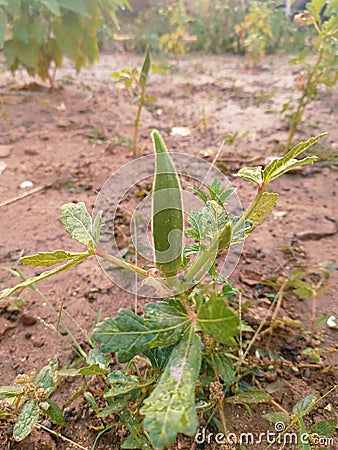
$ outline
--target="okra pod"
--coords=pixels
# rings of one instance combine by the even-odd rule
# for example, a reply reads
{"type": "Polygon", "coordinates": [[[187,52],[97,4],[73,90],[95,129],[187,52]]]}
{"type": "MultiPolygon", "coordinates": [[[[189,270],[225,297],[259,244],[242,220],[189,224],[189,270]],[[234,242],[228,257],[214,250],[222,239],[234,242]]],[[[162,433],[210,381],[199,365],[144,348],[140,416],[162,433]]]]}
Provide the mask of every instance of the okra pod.
{"type": "Polygon", "coordinates": [[[176,275],[182,265],[183,235],[183,220],[182,197],[181,189],[177,173],[175,167],[165,144],[160,134],[157,130],[153,130],[152,135],[155,153],[155,174],[153,186],[152,205],[152,230],[156,267],[161,270],[166,277],[171,277],[176,275]]]}

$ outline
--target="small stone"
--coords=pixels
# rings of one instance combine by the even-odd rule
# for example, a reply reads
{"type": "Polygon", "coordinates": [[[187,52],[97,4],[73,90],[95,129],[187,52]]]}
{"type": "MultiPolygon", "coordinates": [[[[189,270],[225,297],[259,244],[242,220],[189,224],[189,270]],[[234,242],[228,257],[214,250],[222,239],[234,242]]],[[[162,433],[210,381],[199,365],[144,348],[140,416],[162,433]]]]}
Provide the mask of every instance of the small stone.
{"type": "Polygon", "coordinates": [[[46,342],[42,339],[37,339],[39,340],[34,341],[33,345],[35,346],[33,347],[39,348],[43,347],[45,343],[46,342]]]}
{"type": "Polygon", "coordinates": [[[27,155],[32,156],[38,155],[39,153],[39,149],[36,147],[28,147],[24,149],[24,153],[27,155]]]}
{"type": "Polygon", "coordinates": [[[41,424],[46,428],[50,429],[52,428],[52,424],[50,420],[46,419],[44,420],[43,420],[41,424]]]}
{"type": "Polygon", "coordinates": [[[32,333],[28,332],[26,332],[25,335],[25,339],[27,339],[27,340],[31,338],[32,337],[32,333]]]}
{"type": "Polygon", "coordinates": [[[9,157],[13,149],[13,146],[9,145],[0,145],[0,158],[4,158],[9,157]]]}
{"type": "Polygon", "coordinates": [[[272,383],[270,382],[274,382],[276,381],[278,376],[277,377],[277,373],[273,373],[268,371],[269,372],[266,372],[264,377],[267,382],[272,383]]]}
{"type": "Polygon", "coordinates": [[[23,313],[20,318],[20,322],[25,326],[30,326],[34,325],[37,321],[36,317],[33,316],[28,314],[23,313]]]}
{"type": "Polygon", "coordinates": [[[306,378],[310,378],[311,374],[311,372],[309,368],[305,368],[303,373],[303,377],[306,378]]]}
{"type": "Polygon", "coordinates": [[[30,181],[27,180],[20,183],[20,188],[23,189],[31,188],[33,187],[33,183],[30,181]]]}

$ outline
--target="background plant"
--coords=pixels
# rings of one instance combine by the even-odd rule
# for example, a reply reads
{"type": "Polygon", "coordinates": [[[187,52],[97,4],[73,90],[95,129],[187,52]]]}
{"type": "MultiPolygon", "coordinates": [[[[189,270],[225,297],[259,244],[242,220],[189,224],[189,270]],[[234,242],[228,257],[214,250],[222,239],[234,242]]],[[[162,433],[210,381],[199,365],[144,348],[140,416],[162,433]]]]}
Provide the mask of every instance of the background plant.
{"type": "Polygon", "coordinates": [[[311,48],[306,49],[297,57],[291,60],[290,63],[299,66],[300,72],[296,84],[302,95],[297,100],[296,107],[289,103],[284,104],[282,111],[290,127],[284,151],[288,151],[298,127],[302,120],[304,112],[310,103],[318,98],[318,91],[320,86],[324,85],[330,88],[336,84],[338,79],[337,63],[338,63],[337,49],[338,23],[338,7],[335,1],[318,1],[314,0],[307,4],[307,11],[296,16],[295,20],[304,26],[314,27],[317,33],[317,38],[311,48]],[[322,21],[321,12],[325,3],[328,3],[324,13],[330,16],[328,20],[322,21]]]}
{"type": "Polygon", "coordinates": [[[146,95],[147,84],[149,77],[151,66],[150,52],[147,50],[145,58],[140,73],[136,67],[130,70],[126,69],[114,73],[113,76],[118,82],[122,82],[125,88],[131,92],[133,96],[132,102],[137,104],[137,110],[136,117],[134,121],[134,128],[132,146],[132,152],[135,157],[137,154],[137,140],[142,110],[146,102],[156,102],[156,97],[146,95]]]}
{"type": "Polygon", "coordinates": [[[2,0],[0,4],[0,48],[3,48],[8,68],[13,72],[23,66],[31,76],[37,75],[43,80],[49,79],[50,85],[54,87],[55,73],[56,69],[61,67],[64,55],[75,63],[76,70],[79,71],[87,62],[92,63],[98,58],[97,31],[104,15],[108,14],[112,21],[115,16],[115,7],[129,6],[128,0],[78,0],[74,1],[66,0],[20,0],[16,1],[8,0],[2,0]]]}

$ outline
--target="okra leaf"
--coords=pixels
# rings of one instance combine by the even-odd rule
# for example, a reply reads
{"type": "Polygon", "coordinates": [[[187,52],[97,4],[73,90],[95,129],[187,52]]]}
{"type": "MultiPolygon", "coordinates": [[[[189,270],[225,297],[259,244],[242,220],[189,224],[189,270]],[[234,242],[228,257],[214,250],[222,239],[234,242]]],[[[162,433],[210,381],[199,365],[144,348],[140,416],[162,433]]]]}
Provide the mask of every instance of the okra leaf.
{"type": "Polygon", "coordinates": [[[38,421],[39,417],[39,406],[37,400],[33,399],[26,402],[21,412],[17,418],[16,421],[13,432],[13,436],[16,441],[21,441],[27,437],[31,432],[38,421]]]}
{"type": "Polygon", "coordinates": [[[309,156],[299,160],[295,158],[306,150],[320,139],[326,134],[324,133],[312,138],[305,142],[302,142],[293,147],[287,154],[280,158],[278,158],[273,161],[264,169],[263,174],[263,181],[265,185],[270,182],[282,175],[290,170],[303,165],[310,164],[314,163],[318,158],[315,156],[309,156]]]}
{"type": "Polygon", "coordinates": [[[276,204],[279,194],[273,193],[264,192],[261,196],[259,201],[255,208],[247,218],[251,222],[253,227],[259,225],[264,222],[271,213],[276,204]]]}
{"type": "Polygon", "coordinates": [[[137,377],[133,375],[127,375],[121,371],[114,371],[109,374],[107,378],[109,383],[111,384],[112,388],[105,392],[104,397],[115,397],[119,395],[128,393],[136,389],[140,389],[153,383],[155,381],[152,378],[144,381],[142,381],[137,377]]]}
{"type": "Polygon", "coordinates": [[[260,186],[262,185],[263,181],[263,171],[261,166],[257,166],[259,167],[245,167],[239,170],[237,174],[235,175],[237,176],[248,181],[250,181],[260,186]]]}
{"type": "Polygon", "coordinates": [[[207,185],[210,194],[211,200],[216,200],[219,205],[223,205],[227,202],[225,201],[237,190],[234,188],[230,188],[227,186],[221,186],[221,185],[220,181],[216,178],[215,178],[212,183],[211,185],[207,185]]]}
{"type": "Polygon", "coordinates": [[[197,324],[201,330],[210,335],[214,336],[219,342],[228,343],[234,336],[238,335],[239,329],[239,320],[237,315],[226,303],[223,298],[215,297],[201,302],[198,309],[198,313],[197,324]]]}
{"type": "Polygon", "coordinates": [[[29,265],[33,267],[38,267],[40,266],[49,267],[54,265],[65,261],[74,260],[74,259],[82,256],[86,257],[89,255],[86,253],[78,253],[70,252],[62,250],[56,250],[52,252],[40,252],[34,255],[27,256],[20,258],[20,262],[25,265],[29,265]]]}
{"type": "Polygon", "coordinates": [[[191,330],[185,333],[182,338],[174,348],[172,352],[164,372],[151,395],[145,400],[141,409],[141,413],[145,416],[144,423],[144,428],[148,434],[153,445],[157,449],[167,448],[175,439],[178,433],[183,433],[189,435],[193,435],[196,431],[198,424],[196,415],[195,394],[195,385],[199,374],[201,362],[201,342],[199,337],[191,330]]]}
{"type": "Polygon", "coordinates": [[[165,302],[148,303],[144,309],[144,316],[140,317],[127,309],[121,309],[116,318],[109,318],[95,327],[93,337],[100,345],[102,352],[117,352],[120,362],[125,362],[130,360],[134,356],[150,348],[160,346],[167,347],[177,342],[190,323],[187,315],[184,315],[175,302],[171,305],[165,302]]]}
{"type": "Polygon", "coordinates": [[[151,65],[151,61],[150,54],[149,50],[147,50],[144,62],[142,67],[139,81],[140,85],[143,89],[145,89],[151,65]]]}
{"type": "Polygon", "coordinates": [[[25,279],[25,280],[13,287],[5,289],[0,292],[0,299],[7,297],[11,295],[18,290],[32,285],[42,280],[52,276],[70,268],[78,264],[88,257],[88,254],[83,253],[78,257],[70,261],[63,265],[57,267],[53,269],[43,272],[39,275],[34,277],[25,279]]]}
{"type": "Polygon", "coordinates": [[[79,203],[70,203],[66,204],[61,207],[61,222],[65,225],[66,231],[73,239],[86,246],[93,246],[98,242],[100,231],[104,224],[102,220],[102,212],[100,211],[95,218],[93,224],[92,218],[87,210],[84,201],[79,203]]]}
{"type": "Polygon", "coordinates": [[[284,424],[288,424],[291,420],[291,418],[289,414],[282,412],[278,412],[280,411],[276,412],[269,413],[262,415],[263,418],[270,422],[274,424],[279,422],[283,422],[284,424]]]}
{"type": "Polygon", "coordinates": [[[60,17],[61,16],[61,12],[60,7],[57,1],[58,0],[43,0],[42,3],[51,11],[53,15],[60,17]]]}

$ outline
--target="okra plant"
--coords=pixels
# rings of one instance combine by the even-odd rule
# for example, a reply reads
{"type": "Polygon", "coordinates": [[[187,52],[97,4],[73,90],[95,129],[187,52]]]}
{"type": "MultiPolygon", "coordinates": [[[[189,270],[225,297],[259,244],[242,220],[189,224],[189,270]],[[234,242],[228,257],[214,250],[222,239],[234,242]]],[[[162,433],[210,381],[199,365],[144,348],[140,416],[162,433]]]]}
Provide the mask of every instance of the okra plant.
{"type": "MultiPolygon", "coordinates": [[[[224,399],[237,393],[239,388],[243,349],[242,331],[250,328],[241,319],[240,309],[235,298],[238,292],[220,273],[216,259],[219,254],[229,252],[231,247],[246,239],[254,228],[262,223],[269,215],[277,202],[278,194],[266,190],[272,181],[292,169],[316,161],[315,155],[298,159],[299,155],[320,139],[320,135],[297,145],[284,156],[276,159],[266,167],[245,167],[236,175],[255,184],[257,188],[256,199],[238,216],[231,217],[225,207],[235,190],[223,185],[216,179],[204,189],[196,186],[192,189],[204,204],[198,211],[190,211],[186,225],[183,214],[182,190],[176,167],[159,132],[154,130],[152,135],[155,152],[155,167],[152,198],[152,233],[154,257],[154,267],[143,267],[103,251],[100,241],[100,233],[104,225],[102,210],[93,219],[83,203],[68,203],[61,207],[61,220],[70,236],[86,248],[81,252],[58,250],[21,257],[21,263],[35,267],[43,266],[49,269],[32,278],[25,279],[14,287],[2,290],[0,298],[4,298],[19,290],[74,266],[94,255],[141,277],[163,292],[169,292],[166,297],[147,303],[140,315],[127,308],[120,309],[116,317],[109,317],[95,325],[91,340],[94,347],[84,359],[85,367],[66,369],[57,372],[57,376],[104,376],[104,387],[101,395],[107,403],[101,411],[91,393],[86,392],[86,397],[99,417],[109,422],[113,414],[131,432],[122,448],[163,449],[172,444],[179,432],[193,436],[198,428],[198,413],[210,419],[218,413],[217,423],[226,434],[227,425],[223,407],[224,399]],[[112,370],[109,357],[113,352],[124,369],[112,370]]],[[[34,400],[35,404],[33,427],[38,421],[38,400],[34,400]]]]}

